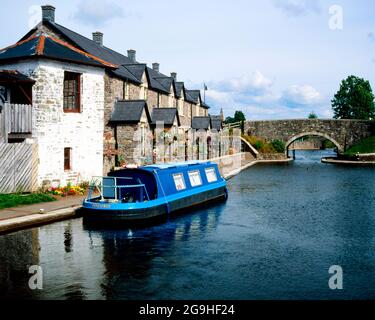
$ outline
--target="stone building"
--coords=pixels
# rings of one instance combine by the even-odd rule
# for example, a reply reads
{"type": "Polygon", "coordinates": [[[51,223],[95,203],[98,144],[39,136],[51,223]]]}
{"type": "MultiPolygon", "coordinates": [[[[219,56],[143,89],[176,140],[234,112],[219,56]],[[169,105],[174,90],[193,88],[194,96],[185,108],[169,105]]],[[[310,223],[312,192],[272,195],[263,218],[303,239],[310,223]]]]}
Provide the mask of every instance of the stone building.
{"type": "MultiPolygon", "coordinates": [[[[116,131],[119,126],[128,126],[123,123],[114,125],[110,120],[117,101],[137,101],[142,100],[146,102],[149,114],[152,115],[154,108],[175,108],[178,112],[181,125],[181,131],[187,135],[191,128],[193,118],[197,116],[208,116],[209,106],[204,103],[199,90],[188,90],[183,82],[177,80],[177,73],[173,72],[168,76],[160,72],[160,63],[153,63],[151,68],[144,63],[138,63],[136,56],[136,51],[131,49],[125,54],[119,53],[105,46],[103,32],[94,32],[91,40],[55,22],[55,9],[51,6],[43,6],[43,21],[23,38],[29,37],[41,30],[71,44],[88,53],[96,56],[117,66],[117,69],[106,70],[104,78],[105,85],[104,126],[104,141],[107,157],[105,157],[105,172],[116,165],[117,152],[126,149],[123,145],[128,144],[131,139],[136,143],[138,139],[131,135],[131,130],[125,130],[130,136],[124,137],[116,136],[116,131]],[[109,154],[113,151],[113,157],[109,154]],[[121,141],[122,137],[126,140],[121,141]]],[[[148,163],[149,155],[141,158],[144,163],[148,163]]],[[[122,156],[130,162],[129,154],[122,156]]]]}
{"type": "MultiPolygon", "coordinates": [[[[32,112],[32,129],[31,135],[25,135],[21,132],[5,139],[5,143],[19,143],[31,138],[38,144],[38,184],[57,185],[89,180],[93,176],[102,174],[103,170],[104,97],[104,75],[107,70],[113,70],[116,66],[93,55],[88,54],[71,45],[40,31],[5,49],[0,51],[0,68],[14,74],[22,74],[24,78],[28,78],[33,82],[26,90],[12,82],[2,84],[6,87],[19,87],[18,91],[10,92],[9,103],[20,103],[20,91],[26,96],[32,112]]],[[[22,119],[23,114],[18,114],[21,123],[28,119],[22,119]]]]}
{"type": "MultiPolygon", "coordinates": [[[[52,181],[66,183],[78,176],[87,179],[94,175],[106,174],[115,167],[124,164],[147,164],[155,161],[157,123],[164,123],[165,130],[177,137],[178,143],[173,142],[172,150],[177,149],[178,160],[187,160],[196,158],[193,151],[193,122],[195,117],[208,117],[209,106],[203,101],[199,90],[188,90],[183,81],[178,81],[177,73],[173,72],[168,76],[160,72],[160,63],[153,63],[151,67],[137,61],[136,51],[131,49],[124,53],[117,52],[105,46],[103,33],[95,31],[90,39],[57,23],[55,19],[55,8],[49,5],[42,6],[42,21],[13,46],[0,52],[0,63],[2,69],[17,71],[36,82],[29,97],[33,105],[35,124],[33,135],[38,142],[40,155],[39,172],[40,181],[52,181]],[[169,117],[175,115],[171,124],[169,117]]],[[[163,161],[167,161],[175,151],[167,151],[171,153],[163,161]]]]}

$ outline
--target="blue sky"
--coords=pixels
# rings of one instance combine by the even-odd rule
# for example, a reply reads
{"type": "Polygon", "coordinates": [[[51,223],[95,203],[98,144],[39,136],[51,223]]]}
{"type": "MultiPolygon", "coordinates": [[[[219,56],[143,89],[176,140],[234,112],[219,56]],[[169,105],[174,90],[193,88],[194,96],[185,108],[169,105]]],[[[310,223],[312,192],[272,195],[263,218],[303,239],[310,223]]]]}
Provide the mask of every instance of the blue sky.
{"type": "MultiPolygon", "coordinates": [[[[61,24],[89,37],[93,31],[103,31],[105,45],[125,54],[128,48],[137,49],[137,61],[149,63],[159,62],[163,73],[177,72],[179,80],[184,81],[191,88],[203,88],[203,81],[208,84],[207,100],[213,107],[211,113],[218,113],[222,107],[226,115],[231,115],[235,110],[242,109],[249,119],[267,119],[304,118],[313,110],[322,118],[332,117],[330,102],[342,79],[352,74],[368,79],[375,88],[375,2],[371,0],[348,1],[344,0],[192,0],[187,1],[155,0],[120,1],[112,0],[74,0],[57,1],[49,0],[48,4],[56,6],[56,21],[61,24]],[[343,29],[333,30],[328,26],[333,17],[329,10],[334,5],[339,5],[343,10],[343,29]]],[[[15,42],[31,28],[40,18],[39,6],[47,2],[2,0],[2,10],[0,48],[15,42]]]]}

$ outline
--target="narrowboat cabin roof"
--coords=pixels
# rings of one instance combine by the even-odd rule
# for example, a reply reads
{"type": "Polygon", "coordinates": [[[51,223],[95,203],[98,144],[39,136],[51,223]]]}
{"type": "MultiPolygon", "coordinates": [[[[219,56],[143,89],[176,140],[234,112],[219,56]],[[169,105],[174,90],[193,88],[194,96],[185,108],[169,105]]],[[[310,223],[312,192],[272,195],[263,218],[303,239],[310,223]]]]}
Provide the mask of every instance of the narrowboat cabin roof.
{"type": "Polygon", "coordinates": [[[151,165],[143,167],[144,169],[153,170],[165,170],[174,169],[181,168],[179,169],[191,167],[193,166],[205,164],[210,164],[204,161],[188,161],[186,162],[171,163],[167,164],[151,165]]]}

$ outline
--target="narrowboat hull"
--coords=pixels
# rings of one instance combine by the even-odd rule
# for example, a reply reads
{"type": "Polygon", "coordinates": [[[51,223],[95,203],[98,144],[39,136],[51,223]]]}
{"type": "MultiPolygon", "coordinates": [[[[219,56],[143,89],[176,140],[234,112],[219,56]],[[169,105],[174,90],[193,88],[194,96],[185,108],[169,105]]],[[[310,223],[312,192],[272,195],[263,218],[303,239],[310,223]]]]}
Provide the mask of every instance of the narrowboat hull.
{"type": "Polygon", "coordinates": [[[137,224],[146,223],[151,221],[165,218],[177,213],[190,210],[198,206],[221,200],[225,201],[228,197],[228,192],[225,184],[213,189],[195,193],[195,194],[167,201],[165,199],[161,199],[142,204],[134,205],[120,204],[102,204],[99,202],[91,202],[86,200],[83,205],[82,214],[86,223],[108,223],[137,224]]]}

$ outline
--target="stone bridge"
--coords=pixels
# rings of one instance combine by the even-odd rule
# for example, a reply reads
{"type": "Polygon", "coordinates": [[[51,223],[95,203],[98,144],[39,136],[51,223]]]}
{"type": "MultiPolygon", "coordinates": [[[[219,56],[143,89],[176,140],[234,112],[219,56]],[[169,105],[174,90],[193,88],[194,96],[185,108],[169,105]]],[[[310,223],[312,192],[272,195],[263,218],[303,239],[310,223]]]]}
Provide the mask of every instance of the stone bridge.
{"type": "Polygon", "coordinates": [[[296,140],[306,136],[318,136],[323,137],[333,142],[337,147],[340,153],[345,152],[346,149],[357,143],[364,138],[375,135],[375,121],[357,120],[336,120],[332,119],[328,120],[322,120],[318,119],[312,120],[304,119],[306,120],[280,120],[258,121],[249,121],[245,122],[245,134],[261,137],[269,141],[276,140],[282,140],[286,145],[286,151],[288,151],[289,146],[296,140]]]}

